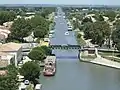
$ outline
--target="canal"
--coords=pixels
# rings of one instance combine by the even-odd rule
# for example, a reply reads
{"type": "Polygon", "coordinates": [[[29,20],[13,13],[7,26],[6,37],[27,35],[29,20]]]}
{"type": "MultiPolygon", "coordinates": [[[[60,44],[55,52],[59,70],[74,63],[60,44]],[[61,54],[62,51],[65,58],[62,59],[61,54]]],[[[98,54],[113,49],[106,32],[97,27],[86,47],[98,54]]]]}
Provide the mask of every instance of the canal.
{"type": "MultiPolygon", "coordinates": [[[[61,58],[63,59],[58,58],[57,61],[57,71],[55,76],[51,77],[45,77],[41,74],[40,78],[40,82],[41,82],[43,86],[43,90],[120,90],[120,70],[115,69],[106,67],[93,64],[89,63],[80,62],[79,59],[73,59],[61,58]]],[[[67,44],[71,42],[71,44],[76,44],[76,41],[74,36],[74,32],[70,32],[70,34],[69,36],[65,36],[64,34],[67,30],[67,24],[64,18],[62,17],[63,13],[61,9],[59,7],[58,10],[58,17],[59,18],[55,19],[56,24],[55,29],[55,38],[53,38],[51,39],[51,43],[58,45],[61,44],[67,44]]],[[[53,50],[53,54],[54,53],[58,56],[64,56],[68,57],[72,55],[73,56],[77,56],[78,54],[78,50],[53,50]]]]}

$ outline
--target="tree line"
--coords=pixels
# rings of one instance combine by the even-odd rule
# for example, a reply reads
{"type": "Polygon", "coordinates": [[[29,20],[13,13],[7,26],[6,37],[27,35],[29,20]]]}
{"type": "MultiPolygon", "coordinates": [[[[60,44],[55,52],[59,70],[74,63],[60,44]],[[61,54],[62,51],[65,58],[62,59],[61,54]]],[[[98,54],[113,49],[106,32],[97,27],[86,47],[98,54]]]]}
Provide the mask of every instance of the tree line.
{"type": "Polygon", "coordinates": [[[77,29],[78,29],[84,32],[85,35],[84,36],[85,39],[92,39],[91,43],[92,42],[94,44],[99,44],[97,45],[102,46],[107,39],[108,43],[109,44],[110,44],[110,40],[114,41],[113,42],[113,45],[115,45],[119,51],[120,49],[120,41],[119,37],[120,38],[119,34],[120,30],[119,27],[120,29],[120,21],[119,19],[120,13],[117,12],[112,10],[101,10],[95,11],[93,10],[86,13],[86,14],[81,11],[79,12],[77,12],[77,11],[73,13],[72,11],[71,14],[68,15],[68,18],[72,21],[74,29],[74,30],[77,29]],[[87,14],[94,14],[94,16],[91,16],[94,18],[95,18],[96,21],[94,23],[91,17],[87,17],[84,16],[87,14]],[[108,17],[108,20],[106,21],[105,22],[105,17],[108,17]],[[74,16],[76,19],[77,20],[72,20],[73,18],[74,16]],[[111,27],[110,24],[113,24],[111,27]]]}

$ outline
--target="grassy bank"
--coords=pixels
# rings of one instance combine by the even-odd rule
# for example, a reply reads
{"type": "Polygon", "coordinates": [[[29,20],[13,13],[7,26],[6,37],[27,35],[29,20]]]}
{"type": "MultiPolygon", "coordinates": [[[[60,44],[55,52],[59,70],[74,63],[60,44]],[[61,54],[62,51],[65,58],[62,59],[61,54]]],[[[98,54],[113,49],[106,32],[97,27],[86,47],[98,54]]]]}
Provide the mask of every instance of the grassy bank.
{"type": "Polygon", "coordinates": [[[100,55],[105,58],[109,60],[116,61],[116,62],[120,62],[120,53],[107,52],[99,52],[99,56],[100,55]]]}
{"type": "Polygon", "coordinates": [[[94,54],[89,54],[87,55],[83,52],[79,53],[81,54],[81,58],[84,59],[92,60],[96,58],[96,55],[94,54]]]}
{"type": "Polygon", "coordinates": [[[77,36],[79,36],[77,35],[81,33],[79,31],[75,31],[75,36],[78,44],[82,46],[86,45],[86,42],[85,41],[82,37],[82,36],[78,38],[77,36]]]}

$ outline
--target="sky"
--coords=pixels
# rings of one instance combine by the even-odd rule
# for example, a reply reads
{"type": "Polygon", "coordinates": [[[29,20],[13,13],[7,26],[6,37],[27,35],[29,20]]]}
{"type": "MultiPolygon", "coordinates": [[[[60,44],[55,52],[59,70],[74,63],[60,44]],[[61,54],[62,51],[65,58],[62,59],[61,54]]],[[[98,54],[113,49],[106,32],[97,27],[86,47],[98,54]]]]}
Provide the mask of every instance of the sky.
{"type": "Polygon", "coordinates": [[[1,0],[0,3],[1,4],[82,4],[87,5],[85,4],[90,5],[120,5],[120,0],[1,0]]]}

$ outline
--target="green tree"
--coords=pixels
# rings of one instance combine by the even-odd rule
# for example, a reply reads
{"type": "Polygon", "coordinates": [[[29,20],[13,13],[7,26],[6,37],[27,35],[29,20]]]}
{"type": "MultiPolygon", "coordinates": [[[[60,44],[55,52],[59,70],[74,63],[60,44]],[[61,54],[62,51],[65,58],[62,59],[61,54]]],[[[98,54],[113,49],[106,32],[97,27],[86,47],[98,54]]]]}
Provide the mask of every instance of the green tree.
{"type": "Polygon", "coordinates": [[[90,16],[89,18],[87,17],[82,20],[82,24],[84,24],[90,22],[92,23],[93,22],[90,16]]]}
{"type": "Polygon", "coordinates": [[[41,46],[41,47],[44,51],[46,55],[51,55],[52,53],[52,51],[49,47],[45,46],[41,46]]]}
{"type": "Polygon", "coordinates": [[[31,25],[34,31],[34,36],[38,38],[44,38],[44,36],[48,33],[49,29],[50,22],[48,21],[44,18],[39,15],[40,16],[36,15],[35,17],[30,20],[31,25]]]}
{"type": "Polygon", "coordinates": [[[114,21],[116,16],[116,15],[115,11],[109,10],[107,11],[106,12],[105,10],[104,15],[109,18],[110,21],[114,21]]]}
{"type": "Polygon", "coordinates": [[[5,76],[1,76],[0,79],[0,90],[17,90],[19,85],[17,80],[18,80],[17,76],[18,72],[17,68],[13,65],[9,65],[6,69],[8,72],[9,73],[5,76]]]}
{"type": "Polygon", "coordinates": [[[111,30],[109,26],[106,22],[102,21],[98,21],[100,22],[90,23],[86,23],[84,26],[84,31],[86,40],[87,39],[92,39],[92,43],[97,44],[101,46],[103,43],[105,39],[109,38],[110,34],[111,34],[111,30]]]}
{"type": "Polygon", "coordinates": [[[71,19],[74,17],[78,20],[80,21],[83,20],[84,15],[79,13],[73,13],[75,14],[70,14],[69,13],[68,18],[71,19]]]}
{"type": "Polygon", "coordinates": [[[73,28],[74,30],[81,27],[81,26],[78,20],[74,20],[73,23],[73,28]]]}
{"type": "Polygon", "coordinates": [[[12,11],[0,11],[0,22],[1,26],[4,22],[13,21],[15,19],[16,15],[16,13],[12,11]]]}
{"type": "Polygon", "coordinates": [[[104,21],[104,19],[102,15],[101,14],[97,14],[93,17],[98,21],[104,21]]]}
{"type": "Polygon", "coordinates": [[[11,28],[11,32],[10,37],[14,38],[12,39],[23,40],[23,38],[29,36],[31,34],[31,30],[32,28],[29,22],[29,20],[25,20],[24,18],[20,18],[16,20],[15,20],[11,28]]]}
{"type": "Polygon", "coordinates": [[[41,28],[44,27],[47,31],[49,28],[49,21],[46,20],[46,19],[39,15],[36,15],[35,17],[30,20],[31,24],[34,29],[37,27],[41,28]]]}
{"type": "Polygon", "coordinates": [[[53,7],[43,7],[42,9],[41,16],[45,18],[47,18],[47,16],[51,13],[55,11],[55,8],[53,7]]]}
{"type": "Polygon", "coordinates": [[[39,79],[40,73],[40,67],[37,63],[33,62],[28,62],[24,64],[19,71],[20,71],[20,74],[23,75],[25,79],[33,82],[35,86],[36,83],[39,83],[35,80],[38,79],[39,79]]]}
{"type": "Polygon", "coordinates": [[[116,29],[113,31],[112,35],[112,39],[114,43],[114,45],[115,43],[117,48],[120,52],[120,20],[117,20],[115,24],[114,24],[116,29]]]}
{"type": "Polygon", "coordinates": [[[28,55],[29,58],[33,60],[42,61],[44,60],[46,56],[44,51],[42,50],[44,49],[33,49],[28,55]]]}
{"type": "Polygon", "coordinates": [[[77,38],[81,38],[81,36],[83,35],[79,34],[78,33],[77,38]]]}
{"type": "Polygon", "coordinates": [[[34,37],[40,38],[44,38],[47,33],[47,32],[46,28],[42,27],[43,28],[39,27],[35,29],[34,32],[34,37]]]}

